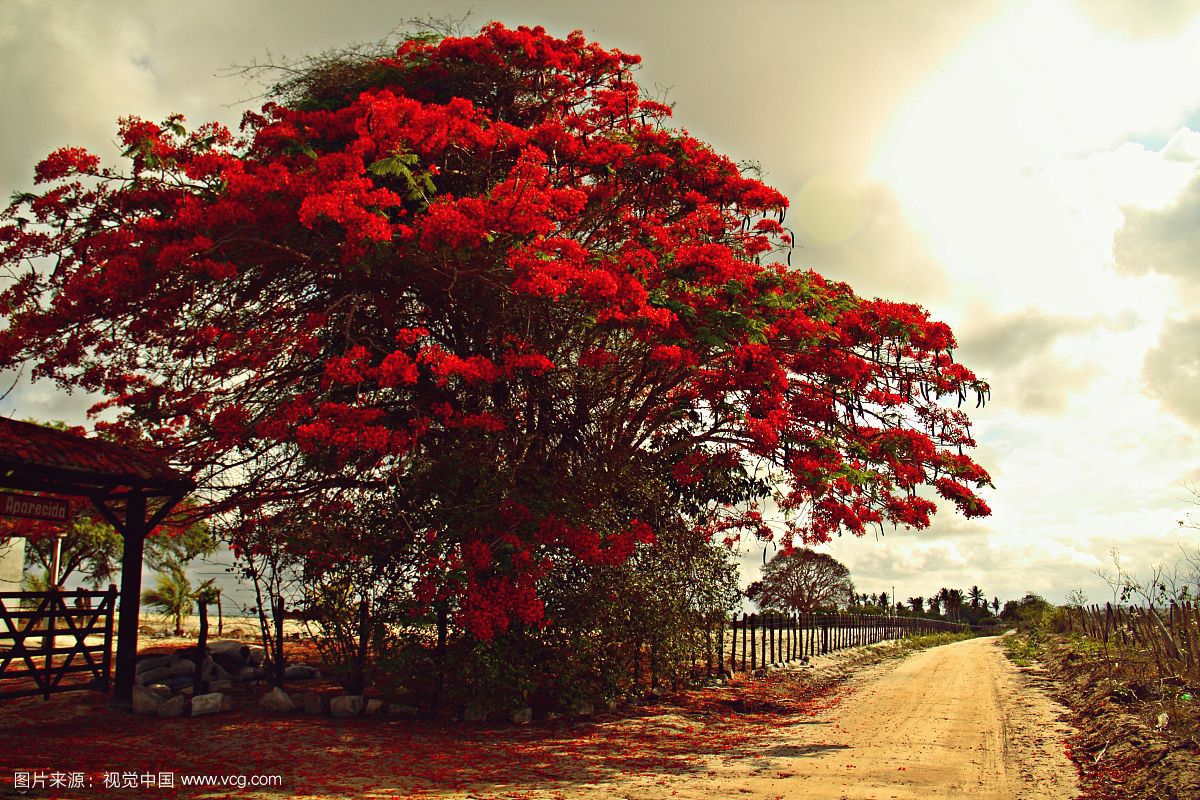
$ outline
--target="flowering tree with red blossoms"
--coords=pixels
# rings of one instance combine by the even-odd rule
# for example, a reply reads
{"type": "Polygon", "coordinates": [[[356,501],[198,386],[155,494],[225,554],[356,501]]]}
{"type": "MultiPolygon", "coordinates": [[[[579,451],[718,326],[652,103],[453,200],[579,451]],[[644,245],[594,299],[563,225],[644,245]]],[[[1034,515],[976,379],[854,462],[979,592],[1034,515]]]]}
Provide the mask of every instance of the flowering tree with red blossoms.
{"type": "Polygon", "coordinates": [[[990,479],[962,450],[973,445],[966,414],[944,400],[982,399],[988,387],[952,358],[953,333],[915,305],[859,298],[847,286],[787,267],[786,198],[668,122],[669,108],[642,96],[631,74],[639,58],[570,37],[491,24],[476,36],[405,40],[394,52],[324,61],[282,87],[274,102],[245,115],[239,135],[211,123],[189,131],[177,115],[160,124],[127,117],[119,127],[129,164],[122,173],[77,147],[57,150],[35,168],[42,191],[18,198],[0,224],[0,258],[11,279],[1,296],[0,364],[33,363],[35,376],[106,397],[93,411],[117,410],[114,435],[153,441],[199,481],[210,514],[231,519],[235,546],[283,546],[314,576],[385,550],[404,564],[382,601],[412,608],[448,607],[453,624],[477,640],[554,625],[545,589],[573,570],[617,569],[671,530],[729,543],[742,533],[770,535],[752,501],[774,493],[789,522],[785,540],[815,542],[888,524],[925,528],[935,507],[927,486],[970,517],[989,513],[975,491],[990,479]]]}

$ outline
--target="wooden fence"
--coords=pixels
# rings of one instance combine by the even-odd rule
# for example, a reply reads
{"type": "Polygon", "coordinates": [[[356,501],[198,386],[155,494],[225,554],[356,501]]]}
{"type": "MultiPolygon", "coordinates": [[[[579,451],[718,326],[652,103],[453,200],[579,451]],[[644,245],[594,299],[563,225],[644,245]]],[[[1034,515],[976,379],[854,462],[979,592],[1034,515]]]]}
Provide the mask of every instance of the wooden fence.
{"type": "Polygon", "coordinates": [[[941,632],[962,632],[970,629],[967,625],[923,618],[841,613],[784,615],[780,614],[742,615],[740,623],[736,614],[730,622],[731,640],[728,672],[746,671],[891,639],[941,632]]]}
{"type": "Polygon", "coordinates": [[[0,699],[38,695],[48,699],[52,693],[89,689],[108,690],[111,676],[114,612],[117,590],[114,585],[104,592],[51,590],[46,592],[0,592],[0,699]]]}
{"type": "Polygon", "coordinates": [[[1159,677],[1187,677],[1193,681],[1200,680],[1200,605],[1189,602],[1162,608],[1126,607],[1107,604],[1102,608],[1096,605],[1066,609],[1065,621],[1066,632],[1081,634],[1098,641],[1106,657],[1135,658],[1156,669],[1159,677]]]}
{"type": "Polygon", "coordinates": [[[766,613],[734,615],[731,619],[721,615],[698,621],[684,638],[687,654],[683,662],[692,666],[683,673],[666,673],[661,665],[665,642],[648,642],[638,648],[632,659],[633,684],[656,689],[664,679],[675,687],[707,678],[757,670],[843,649],[922,634],[969,631],[968,625],[924,618],[842,613],[800,614],[791,615],[766,613]]]}

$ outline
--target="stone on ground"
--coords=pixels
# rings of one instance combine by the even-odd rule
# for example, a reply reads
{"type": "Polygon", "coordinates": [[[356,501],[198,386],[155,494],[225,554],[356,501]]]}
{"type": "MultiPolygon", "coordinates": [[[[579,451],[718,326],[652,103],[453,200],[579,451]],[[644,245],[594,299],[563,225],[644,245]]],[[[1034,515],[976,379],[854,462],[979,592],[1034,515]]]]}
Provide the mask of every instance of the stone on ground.
{"type": "Polygon", "coordinates": [[[155,692],[150,690],[143,686],[134,685],[133,689],[132,700],[133,709],[134,713],[156,715],[159,705],[163,702],[163,698],[155,692]]]}
{"type": "Polygon", "coordinates": [[[176,695],[161,703],[157,710],[158,716],[162,718],[170,718],[179,717],[183,715],[187,708],[188,698],[184,695],[176,695]]]}
{"type": "Polygon", "coordinates": [[[332,716],[336,718],[345,718],[357,716],[361,713],[364,707],[364,698],[360,695],[342,695],[332,699],[330,703],[330,711],[332,716]]]}
{"type": "Polygon", "coordinates": [[[259,701],[259,706],[265,710],[276,712],[290,712],[294,710],[296,706],[292,699],[282,687],[275,687],[265,694],[259,701]]]}
{"type": "Polygon", "coordinates": [[[219,692],[205,693],[207,694],[195,695],[192,699],[192,717],[217,713],[223,710],[223,703],[225,695],[219,692]]]}

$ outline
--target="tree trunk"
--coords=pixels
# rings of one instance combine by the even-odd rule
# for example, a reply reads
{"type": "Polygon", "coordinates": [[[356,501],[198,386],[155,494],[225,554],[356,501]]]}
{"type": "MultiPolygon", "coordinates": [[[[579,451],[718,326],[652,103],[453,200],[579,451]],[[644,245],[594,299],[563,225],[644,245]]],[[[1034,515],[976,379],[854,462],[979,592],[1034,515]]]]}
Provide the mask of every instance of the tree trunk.
{"type": "Polygon", "coordinates": [[[284,677],[285,667],[283,655],[284,637],[284,626],[285,604],[282,595],[274,598],[273,606],[275,635],[273,644],[274,648],[274,686],[280,688],[284,687],[284,677]]]}
{"type": "Polygon", "coordinates": [[[438,604],[437,611],[437,638],[436,659],[437,679],[432,699],[432,711],[435,718],[440,709],[441,698],[445,682],[446,649],[448,630],[448,603],[443,601],[438,604]]]}
{"type": "Polygon", "coordinates": [[[368,646],[369,622],[369,602],[365,599],[360,602],[359,615],[359,640],[354,662],[354,672],[352,676],[353,694],[362,694],[365,688],[365,676],[368,646]]]}
{"type": "Polygon", "coordinates": [[[198,635],[194,689],[195,694],[202,694],[207,692],[207,682],[204,678],[204,668],[206,657],[208,629],[207,604],[203,599],[198,599],[197,606],[199,621],[199,631],[198,635]]]}

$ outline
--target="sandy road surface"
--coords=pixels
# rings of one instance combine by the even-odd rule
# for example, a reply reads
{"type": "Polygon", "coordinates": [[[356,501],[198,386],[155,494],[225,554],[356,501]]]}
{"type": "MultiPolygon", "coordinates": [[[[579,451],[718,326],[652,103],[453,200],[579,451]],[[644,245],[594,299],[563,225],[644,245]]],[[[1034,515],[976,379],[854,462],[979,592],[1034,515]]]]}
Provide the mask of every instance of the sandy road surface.
{"type": "Polygon", "coordinates": [[[780,729],[758,748],[761,758],[711,759],[705,769],[673,779],[605,786],[608,796],[645,800],[653,798],[765,798],[919,800],[966,797],[975,800],[1065,800],[1077,794],[1077,773],[1064,752],[1064,738],[1070,730],[1058,718],[1061,709],[1003,655],[999,638],[981,638],[921,651],[902,661],[890,661],[868,668],[850,680],[845,700],[813,717],[780,729]]]}
{"type": "Polygon", "coordinates": [[[15,701],[0,708],[0,795],[17,770],[71,769],[94,775],[103,770],[173,770],[182,774],[280,776],[283,790],[184,789],[168,792],[93,788],[78,792],[37,792],[39,798],[134,800],[178,797],[265,800],[299,797],[321,800],[418,798],[444,800],[610,800],[726,800],[843,800],[1000,800],[1066,800],[1075,796],[1076,773],[1062,750],[1067,728],[1057,720],[1060,710],[1029,676],[1006,660],[999,639],[970,640],[881,661],[896,645],[888,643],[821,656],[799,673],[695,691],[689,702],[637,709],[596,719],[526,727],[416,723],[403,719],[335,720],[304,715],[283,719],[252,708],[200,719],[114,719],[98,698],[15,701]]]}

